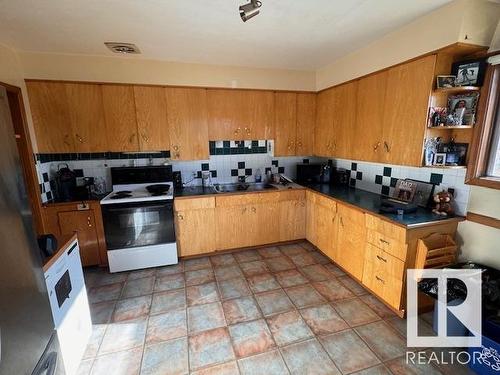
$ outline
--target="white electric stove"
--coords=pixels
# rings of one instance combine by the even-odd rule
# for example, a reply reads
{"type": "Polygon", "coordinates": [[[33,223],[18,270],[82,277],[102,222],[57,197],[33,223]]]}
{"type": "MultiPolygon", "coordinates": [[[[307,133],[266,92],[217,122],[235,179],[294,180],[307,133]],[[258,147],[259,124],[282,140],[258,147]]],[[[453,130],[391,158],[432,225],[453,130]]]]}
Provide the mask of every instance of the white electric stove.
{"type": "Polygon", "coordinates": [[[173,200],[174,196],[171,166],[149,166],[147,167],[129,167],[111,168],[113,191],[101,200],[101,204],[110,272],[116,272],[174,264],[178,262],[177,250],[174,227],[173,200]]]}

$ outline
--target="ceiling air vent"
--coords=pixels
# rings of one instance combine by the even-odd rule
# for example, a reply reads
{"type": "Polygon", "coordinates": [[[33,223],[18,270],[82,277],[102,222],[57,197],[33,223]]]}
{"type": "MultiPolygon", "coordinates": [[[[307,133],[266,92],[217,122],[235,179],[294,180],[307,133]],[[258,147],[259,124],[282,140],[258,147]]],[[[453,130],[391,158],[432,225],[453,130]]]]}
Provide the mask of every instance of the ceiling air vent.
{"type": "Polygon", "coordinates": [[[139,49],[136,45],[129,43],[107,42],[103,43],[113,52],[115,53],[132,54],[139,54],[141,53],[139,49]]]}

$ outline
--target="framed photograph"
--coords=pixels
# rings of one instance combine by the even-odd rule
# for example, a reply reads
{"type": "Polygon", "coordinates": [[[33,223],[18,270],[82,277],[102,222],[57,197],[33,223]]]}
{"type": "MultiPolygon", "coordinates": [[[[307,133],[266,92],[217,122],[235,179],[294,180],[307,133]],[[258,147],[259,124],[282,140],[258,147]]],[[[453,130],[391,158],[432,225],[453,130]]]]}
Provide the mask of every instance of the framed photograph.
{"type": "Polygon", "coordinates": [[[434,156],[434,160],[433,165],[444,166],[445,166],[446,162],[446,153],[436,153],[434,156]]]}
{"type": "Polygon", "coordinates": [[[449,110],[445,107],[430,107],[429,111],[428,126],[428,127],[432,127],[445,126],[447,119],[447,110],[449,110]]]}
{"type": "Polygon", "coordinates": [[[474,125],[475,121],[475,116],[479,95],[478,91],[473,93],[457,95],[452,95],[448,97],[448,108],[447,125],[474,125]]]}
{"type": "Polygon", "coordinates": [[[468,146],[470,145],[466,143],[459,143],[451,142],[449,143],[444,143],[440,144],[438,151],[442,153],[446,153],[446,165],[453,166],[459,166],[466,165],[468,146]]]}
{"type": "Polygon", "coordinates": [[[476,60],[471,60],[456,62],[452,64],[452,75],[456,76],[455,86],[482,86],[487,65],[486,59],[474,59],[476,60]]]}
{"type": "Polygon", "coordinates": [[[406,179],[406,181],[410,181],[415,182],[417,186],[413,200],[413,204],[414,203],[421,207],[426,207],[430,206],[431,202],[431,197],[433,196],[435,188],[435,184],[418,180],[406,179]]]}
{"type": "Polygon", "coordinates": [[[437,87],[438,89],[445,88],[451,88],[456,86],[455,82],[457,77],[454,75],[438,75],[437,78],[437,87]]]}
{"type": "Polygon", "coordinates": [[[412,202],[414,197],[417,186],[416,182],[409,180],[398,179],[396,183],[395,189],[393,194],[393,198],[400,201],[407,202],[412,202]]]}

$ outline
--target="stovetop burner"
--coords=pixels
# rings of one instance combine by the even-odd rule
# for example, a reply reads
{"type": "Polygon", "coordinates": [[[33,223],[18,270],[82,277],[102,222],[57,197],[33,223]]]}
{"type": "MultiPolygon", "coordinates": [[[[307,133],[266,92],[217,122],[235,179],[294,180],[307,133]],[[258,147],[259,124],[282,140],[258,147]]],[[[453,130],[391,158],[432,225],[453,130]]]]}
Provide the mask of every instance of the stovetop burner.
{"type": "Polygon", "coordinates": [[[122,191],[118,191],[114,194],[119,195],[126,194],[130,194],[133,192],[128,190],[124,190],[122,191]]]}
{"type": "Polygon", "coordinates": [[[115,195],[111,196],[110,199],[115,199],[113,200],[120,199],[128,198],[132,197],[132,196],[131,192],[127,191],[123,191],[115,193],[115,195]]]}
{"type": "Polygon", "coordinates": [[[150,185],[146,186],[146,190],[153,195],[156,194],[163,195],[163,193],[167,193],[170,188],[170,185],[166,184],[153,184],[155,185],[150,185]]]}

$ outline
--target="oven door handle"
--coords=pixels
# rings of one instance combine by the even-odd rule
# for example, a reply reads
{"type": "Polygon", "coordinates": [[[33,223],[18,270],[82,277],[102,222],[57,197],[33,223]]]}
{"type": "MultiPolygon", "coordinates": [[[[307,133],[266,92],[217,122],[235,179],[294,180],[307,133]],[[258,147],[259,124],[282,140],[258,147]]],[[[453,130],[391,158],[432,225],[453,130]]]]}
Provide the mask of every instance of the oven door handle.
{"type": "MultiPolygon", "coordinates": [[[[145,205],[137,208],[146,209],[165,209],[163,208],[170,210],[172,209],[172,204],[168,204],[164,205],[153,205],[155,206],[145,205]]],[[[134,209],[137,207],[133,207],[113,208],[108,208],[108,207],[104,209],[108,212],[115,213],[113,212],[129,211],[134,209]]]]}

